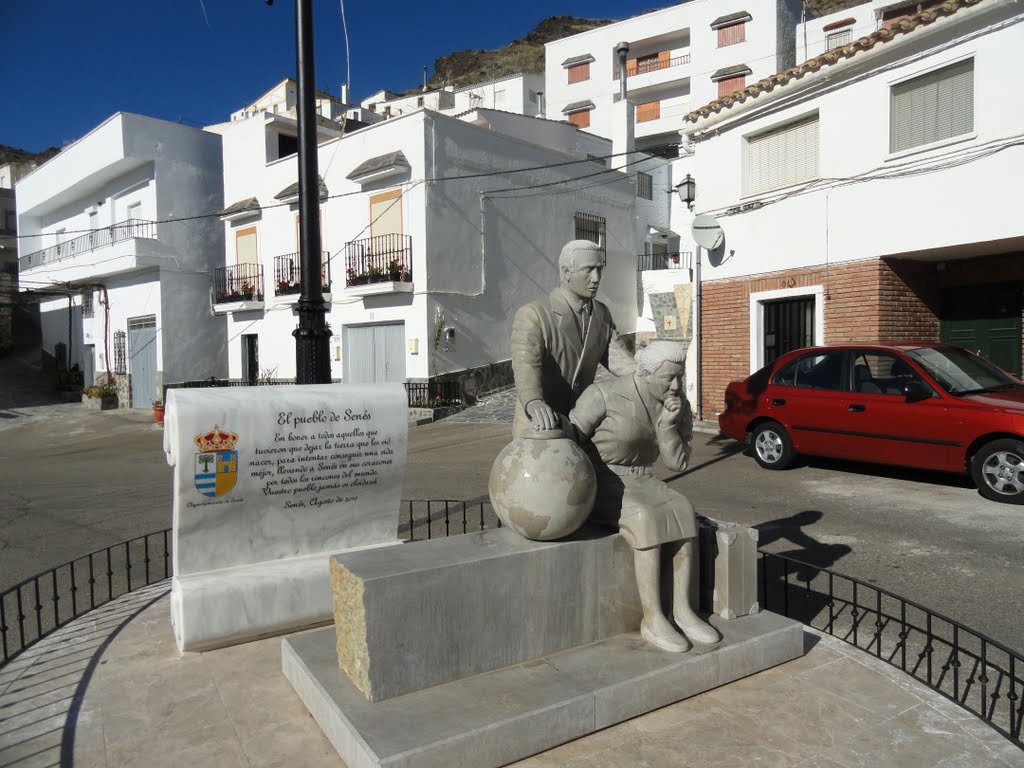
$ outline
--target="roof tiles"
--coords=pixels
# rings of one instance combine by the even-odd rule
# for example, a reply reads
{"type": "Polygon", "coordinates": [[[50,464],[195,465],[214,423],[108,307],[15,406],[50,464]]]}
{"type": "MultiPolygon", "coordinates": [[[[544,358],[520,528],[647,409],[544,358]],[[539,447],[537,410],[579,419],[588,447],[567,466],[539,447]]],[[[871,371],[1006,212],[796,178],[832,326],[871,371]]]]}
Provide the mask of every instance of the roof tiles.
{"type": "Polygon", "coordinates": [[[984,0],[945,0],[945,1],[904,17],[887,22],[883,27],[846,45],[835,48],[795,66],[762,79],[726,96],[717,99],[687,114],[683,122],[694,122],[761,94],[769,92],[790,82],[885,43],[902,34],[907,34],[920,27],[928,25],[940,18],[954,14],[964,8],[975,6],[984,0]]]}

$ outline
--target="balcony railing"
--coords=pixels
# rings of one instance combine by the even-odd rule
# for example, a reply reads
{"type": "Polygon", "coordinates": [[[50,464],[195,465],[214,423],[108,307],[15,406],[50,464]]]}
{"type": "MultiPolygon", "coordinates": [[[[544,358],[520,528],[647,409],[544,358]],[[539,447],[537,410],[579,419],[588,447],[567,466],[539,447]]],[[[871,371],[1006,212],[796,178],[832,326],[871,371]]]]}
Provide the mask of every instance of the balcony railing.
{"type": "Polygon", "coordinates": [[[643,271],[677,269],[692,268],[692,252],[669,252],[665,253],[642,254],[638,255],[638,271],[643,271]]]}
{"type": "MultiPolygon", "coordinates": [[[[275,296],[297,294],[301,292],[301,265],[299,253],[292,253],[275,257],[274,264],[275,296]]],[[[322,288],[324,292],[329,292],[331,284],[330,273],[330,253],[324,250],[321,254],[321,268],[322,288]]]]}
{"type": "Polygon", "coordinates": [[[75,238],[29,254],[19,259],[19,270],[24,270],[72,258],[81,253],[85,253],[130,239],[138,238],[156,239],[156,222],[138,219],[131,219],[111,226],[94,230],[75,238]]]}
{"type": "Polygon", "coordinates": [[[215,299],[216,303],[223,303],[247,301],[264,301],[263,274],[262,265],[250,263],[242,263],[237,265],[216,268],[214,273],[215,299]]]}
{"type": "MultiPolygon", "coordinates": [[[[637,75],[644,74],[690,63],[690,54],[683,54],[669,59],[654,60],[654,59],[640,62],[633,60],[627,62],[626,71],[627,77],[632,77],[637,75]]],[[[618,65],[613,67],[613,80],[619,80],[619,75],[618,65]]]]}
{"type": "Polygon", "coordinates": [[[410,235],[387,234],[347,243],[345,247],[346,285],[352,286],[383,282],[403,282],[407,283],[412,281],[412,239],[410,235]]]}

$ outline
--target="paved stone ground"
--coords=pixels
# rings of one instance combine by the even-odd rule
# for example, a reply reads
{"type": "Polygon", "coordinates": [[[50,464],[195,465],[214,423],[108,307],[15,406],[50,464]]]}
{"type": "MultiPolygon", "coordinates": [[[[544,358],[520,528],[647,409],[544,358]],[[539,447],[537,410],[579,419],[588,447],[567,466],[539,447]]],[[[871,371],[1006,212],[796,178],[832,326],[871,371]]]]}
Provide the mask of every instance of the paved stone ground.
{"type": "Polygon", "coordinates": [[[443,420],[454,423],[512,422],[514,413],[516,399],[514,386],[482,396],[476,405],[459,412],[448,417],[443,420]]]}
{"type": "MultiPolygon", "coordinates": [[[[160,583],[120,598],[59,630],[0,670],[0,767],[29,768],[73,765],[77,768],[188,768],[344,766],[281,672],[280,637],[204,653],[177,654],[169,621],[168,582],[160,583]]],[[[805,657],[552,749],[516,764],[522,768],[587,767],[703,768],[710,766],[792,768],[954,768],[1024,768],[1024,753],[969,713],[880,661],[836,639],[808,631],[805,657]]]]}

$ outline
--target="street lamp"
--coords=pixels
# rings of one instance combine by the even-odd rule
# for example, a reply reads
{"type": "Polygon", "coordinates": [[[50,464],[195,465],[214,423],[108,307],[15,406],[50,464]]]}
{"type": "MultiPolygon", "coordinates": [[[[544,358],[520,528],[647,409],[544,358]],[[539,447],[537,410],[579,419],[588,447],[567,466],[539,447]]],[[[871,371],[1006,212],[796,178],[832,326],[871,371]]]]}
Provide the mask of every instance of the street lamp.
{"type": "MultiPolygon", "coordinates": [[[[299,238],[301,289],[296,308],[298,327],[292,332],[296,342],[296,384],[330,383],[331,377],[329,353],[329,343],[332,333],[326,322],[326,311],[322,288],[322,252],[319,217],[319,175],[318,171],[312,9],[312,0],[295,0],[296,45],[298,102],[297,107],[299,206],[299,238]]],[[[267,0],[269,6],[274,0],[267,0]]]]}
{"type": "Polygon", "coordinates": [[[693,211],[694,204],[696,197],[696,182],[689,173],[678,185],[675,186],[675,190],[678,194],[681,201],[687,206],[688,210],[693,211]]]}

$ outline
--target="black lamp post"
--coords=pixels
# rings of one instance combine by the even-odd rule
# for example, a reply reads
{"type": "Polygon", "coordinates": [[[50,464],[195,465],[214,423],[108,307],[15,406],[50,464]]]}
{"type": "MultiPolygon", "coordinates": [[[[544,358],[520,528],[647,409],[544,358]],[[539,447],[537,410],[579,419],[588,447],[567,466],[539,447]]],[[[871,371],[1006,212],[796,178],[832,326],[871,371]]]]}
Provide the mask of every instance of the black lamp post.
{"type": "Polygon", "coordinates": [[[331,379],[329,345],[332,334],[325,318],[326,314],[322,288],[322,252],[320,236],[319,203],[320,198],[317,147],[317,130],[315,112],[315,90],[312,0],[296,0],[295,7],[298,110],[299,250],[301,285],[300,297],[297,304],[298,326],[293,332],[296,343],[296,384],[329,383],[331,379]]]}

